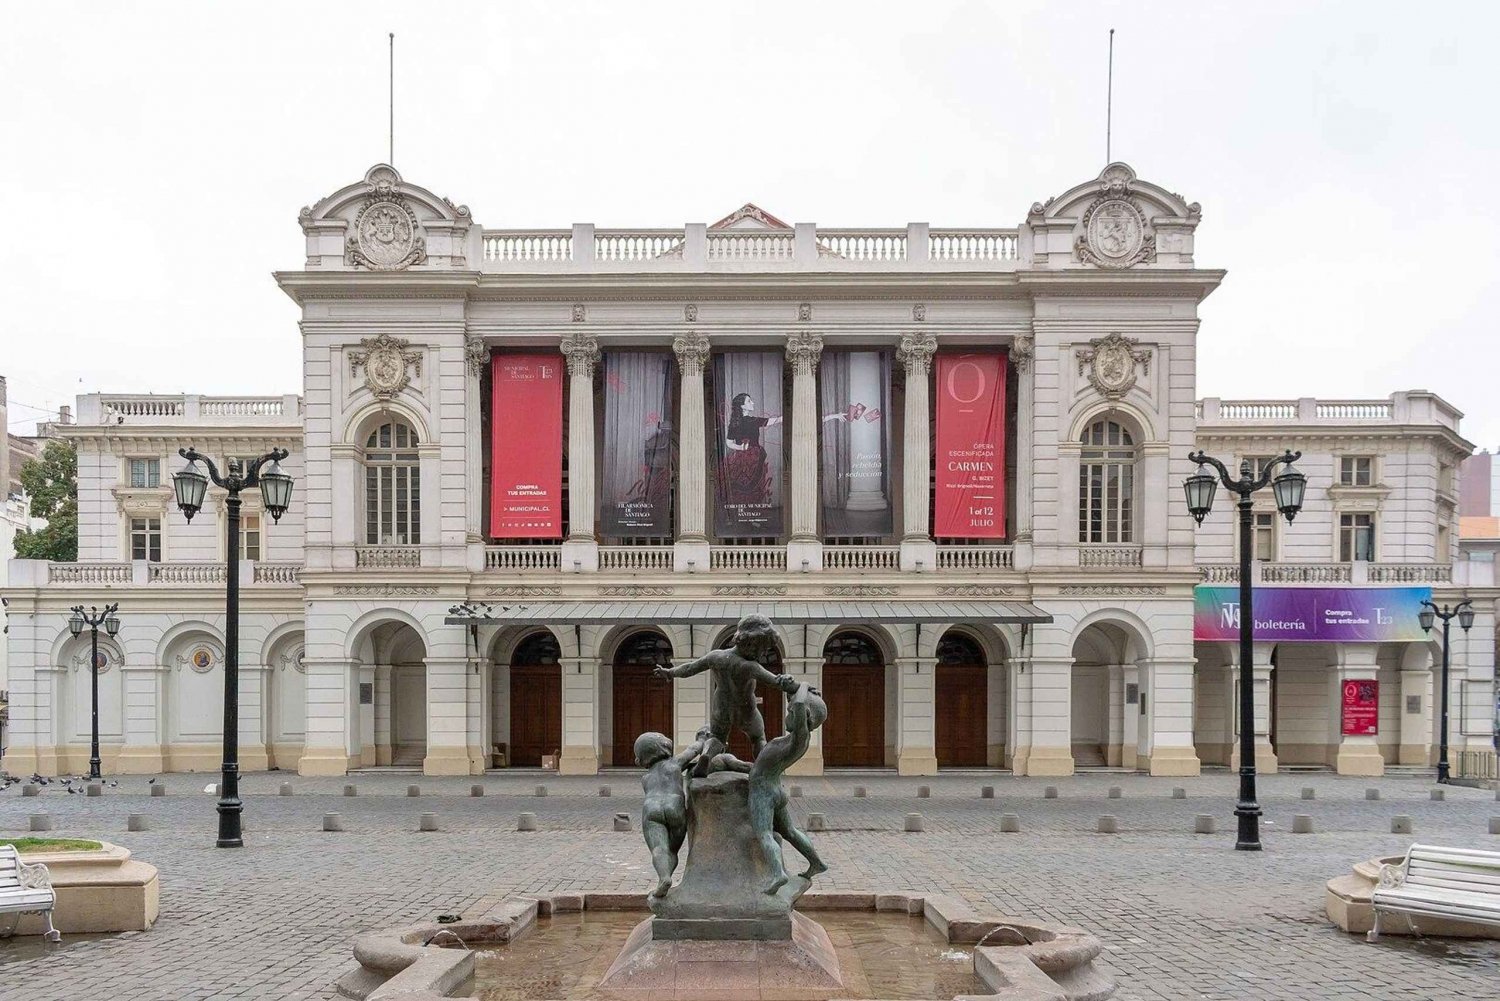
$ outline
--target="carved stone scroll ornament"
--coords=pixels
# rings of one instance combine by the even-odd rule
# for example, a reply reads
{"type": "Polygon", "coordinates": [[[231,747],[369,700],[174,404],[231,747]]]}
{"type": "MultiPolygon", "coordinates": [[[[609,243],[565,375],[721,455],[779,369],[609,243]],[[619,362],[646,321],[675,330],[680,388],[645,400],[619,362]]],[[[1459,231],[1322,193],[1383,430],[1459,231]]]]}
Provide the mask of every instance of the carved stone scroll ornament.
{"type": "Polygon", "coordinates": [[[708,337],[698,332],[690,332],[674,337],[672,345],[683,378],[697,378],[702,376],[710,355],[710,343],[708,337]]]}
{"type": "Polygon", "coordinates": [[[1139,348],[1137,339],[1125,337],[1117,332],[1089,341],[1089,347],[1076,349],[1079,375],[1087,377],[1091,385],[1103,396],[1113,399],[1119,398],[1136,385],[1138,369],[1143,375],[1149,375],[1151,352],[1146,349],[1139,348]]]}
{"type": "Polygon", "coordinates": [[[387,399],[399,393],[409,385],[411,376],[421,374],[422,354],[410,349],[408,340],[384,334],[371,338],[365,338],[360,341],[360,348],[349,352],[352,375],[358,375],[364,369],[366,387],[378,398],[387,399]]]}
{"type": "Polygon", "coordinates": [[[370,189],[346,240],[346,258],[351,265],[376,270],[401,270],[426,261],[425,241],[419,233],[416,215],[396,186],[398,179],[392,168],[381,167],[372,171],[368,177],[370,189]]]}
{"type": "Polygon", "coordinates": [[[897,358],[908,375],[925,376],[930,369],[931,361],[937,349],[937,341],[934,335],[924,332],[906,334],[902,336],[896,351],[897,358]]]}
{"type": "Polygon", "coordinates": [[[788,336],[786,351],[787,364],[793,369],[794,373],[805,374],[816,374],[816,370],[823,346],[821,334],[811,333],[796,333],[788,336]]]}
{"type": "Polygon", "coordinates": [[[481,337],[471,336],[466,340],[465,349],[466,363],[470,374],[477,378],[483,375],[485,366],[490,362],[490,350],[481,337]]]}
{"type": "Polygon", "coordinates": [[[1029,335],[1019,335],[1014,340],[1009,350],[1009,358],[1019,372],[1025,372],[1030,369],[1034,356],[1034,338],[1029,335]]]}
{"type": "Polygon", "coordinates": [[[580,332],[566,334],[561,338],[560,350],[566,357],[570,374],[586,377],[591,377],[600,356],[600,351],[596,336],[580,332]]]}
{"type": "Polygon", "coordinates": [[[1145,215],[1130,197],[1135,173],[1122,164],[1113,164],[1100,176],[1100,191],[1082,217],[1083,232],[1077,237],[1075,248],[1080,260],[1102,268],[1123,269],[1156,259],[1155,236],[1145,215]]]}

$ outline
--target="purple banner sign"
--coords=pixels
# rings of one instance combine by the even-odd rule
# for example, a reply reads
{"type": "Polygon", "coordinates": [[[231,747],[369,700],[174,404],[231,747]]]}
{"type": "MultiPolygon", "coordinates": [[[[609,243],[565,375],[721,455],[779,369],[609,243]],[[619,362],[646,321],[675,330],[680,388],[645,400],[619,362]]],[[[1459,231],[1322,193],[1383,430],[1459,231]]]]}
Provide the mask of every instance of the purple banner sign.
{"type": "MultiPolygon", "coordinates": [[[[1326,588],[1258,587],[1254,588],[1254,640],[1272,642],[1388,642],[1421,641],[1427,638],[1418,621],[1422,601],[1431,599],[1430,587],[1384,588],[1326,588]]],[[[1240,614],[1238,586],[1198,586],[1195,591],[1194,639],[1200,641],[1234,641],[1239,638],[1240,614]]]]}

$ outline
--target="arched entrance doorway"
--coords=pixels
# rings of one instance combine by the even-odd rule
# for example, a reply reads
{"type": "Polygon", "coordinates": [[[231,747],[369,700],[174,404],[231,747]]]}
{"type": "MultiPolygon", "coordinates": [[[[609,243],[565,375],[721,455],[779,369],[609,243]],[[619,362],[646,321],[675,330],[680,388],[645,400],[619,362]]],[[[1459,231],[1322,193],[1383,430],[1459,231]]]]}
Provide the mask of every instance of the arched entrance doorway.
{"type": "Polygon", "coordinates": [[[824,647],[823,695],[828,707],[828,719],[823,729],[824,764],[828,767],[883,767],[885,763],[885,666],[883,656],[875,641],[857,632],[839,632],[824,647]]]}
{"type": "Polygon", "coordinates": [[[671,664],[672,644],[660,633],[642,631],[627,637],[618,646],[613,660],[612,679],[613,722],[611,764],[618,766],[632,766],[634,741],[644,732],[655,731],[673,737],[673,686],[671,680],[655,678],[651,670],[657,664],[671,664]]]}
{"type": "Polygon", "coordinates": [[[555,637],[548,630],[527,635],[516,647],[510,662],[510,751],[508,761],[513,766],[540,767],[544,755],[560,753],[562,737],[562,712],[561,649],[555,637]]]}
{"type": "MultiPolygon", "coordinates": [[[[389,720],[388,727],[391,750],[390,765],[401,767],[422,767],[427,754],[428,730],[426,652],[422,637],[409,625],[398,621],[379,625],[373,633],[375,664],[388,664],[390,668],[389,720]]],[[[376,742],[380,743],[381,728],[377,705],[376,726],[376,742]]]]}
{"type": "Polygon", "coordinates": [[[950,630],[938,644],[935,677],[935,751],[939,767],[985,767],[987,761],[988,665],[983,650],[973,638],[950,630]]]}
{"type": "MultiPolygon", "coordinates": [[[[784,731],[785,693],[763,682],[756,685],[756,695],[765,726],[765,733],[768,740],[777,737],[784,731]]],[[[750,741],[741,731],[736,728],[732,731],[728,746],[731,753],[742,760],[752,760],[750,741]]],[[[773,646],[762,660],[762,666],[772,673],[779,675],[784,673],[784,666],[779,646],[773,646]]],[[[717,646],[721,649],[727,649],[733,645],[733,631],[729,631],[717,646]]]]}

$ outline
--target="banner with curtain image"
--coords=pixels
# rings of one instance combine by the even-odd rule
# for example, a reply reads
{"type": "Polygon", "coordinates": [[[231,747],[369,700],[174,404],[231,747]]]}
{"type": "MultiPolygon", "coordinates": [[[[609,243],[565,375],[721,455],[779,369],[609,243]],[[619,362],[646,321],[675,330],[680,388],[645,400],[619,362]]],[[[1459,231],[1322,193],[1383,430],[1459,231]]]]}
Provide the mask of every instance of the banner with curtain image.
{"type": "Polygon", "coordinates": [[[600,520],[605,536],[670,536],[672,532],[672,486],[676,465],[677,442],[672,418],[672,356],[665,352],[608,352],[604,359],[604,425],[603,474],[600,489],[600,520]]]}
{"type": "Polygon", "coordinates": [[[954,538],[1003,538],[1005,534],[1005,401],[1008,360],[1004,353],[980,353],[972,354],[938,354],[936,367],[935,536],[954,538]]]}
{"type": "Polygon", "coordinates": [[[557,354],[495,354],[492,359],[490,536],[497,538],[560,538],[562,534],[563,358],[557,354]]]}
{"type": "Polygon", "coordinates": [[[887,351],[824,351],[819,366],[819,392],[821,439],[821,494],[823,534],[833,536],[886,536],[892,532],[893,518],[890,475],[890,410],[891,356],[887,351]]]}
{"type": "Polygon", "coordinates": [[[716,453],[716,496],[714,530],[719,537],[778,537],[783,531],[783,455],[785,426],[782,415],[784,355],[780,352],[729,352],[713,356],[716,453]]]}

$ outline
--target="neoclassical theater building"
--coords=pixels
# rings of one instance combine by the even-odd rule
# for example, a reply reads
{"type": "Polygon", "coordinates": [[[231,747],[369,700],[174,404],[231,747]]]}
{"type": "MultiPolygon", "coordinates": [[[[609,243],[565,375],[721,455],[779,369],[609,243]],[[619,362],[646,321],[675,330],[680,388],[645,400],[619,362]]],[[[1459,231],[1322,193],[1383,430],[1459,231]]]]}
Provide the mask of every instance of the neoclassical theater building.
{"type": "MultiPolygon", "coordinates": [[[[1439,645],[1416,624],[1421,599],[1475,601],[1473,630],[1453,630],[1450,696],[1454,753],[1488,748],[1494,707],[1494,566],[1455,562],[1457,467],[1472,449],[1449,402],[1418,389],[1375,400],[1198,400],[1194,392],[1200,304],[1226,276],[1194,259],[1199,206],[1117,164],[1032,206],[1015,228],[788,224],[750,204],[713,223],[649,229],[485,229],[461,206],[381,165],[300,212],[307,256],[274,279],[301,310],[303,392],[276,398],[93,394],[78,399],[78,422],[49,428],[79,450],[80,553],[77,563],[13,562],[8,577],[12,773],[82,771],[89,755],[89,642],[68,630],[69,606],[119,601],[122,627],[98,657],[104,769],[115,773],[214,770],[220,761],[226,540],[221,491],[188,523],[171,496],[180,445],[226,459],[287,447],[296,487],[290,511],[275,524],[249,495],[241,537],[241,753],[244,766],[330,776],[363,767],[405,766],[444,776],[555,762],[568,775],[629,764],[636,735],[657,729],[686,744],[705,721],[710,677],[658,680],[652,665],[685,662],[727,642],[737,617],[758,610],[774,618],[779,645],[768,666],[820,686],[831,712],[802,769],[889,768],[916,776],[952,766],[1051,776],[1104,765],[1175,776],[1235,763],[1238,671],[1254,671],[1259,763],[1363,774],[1430,763],[1436,745],[1439,645]],[[1252,557],[1258,597],[1254,664],[1236,660],[1238,553],[1226,494],[1198,528],[1180,488],[1198,446],[1235,465],[1298,449],[1308,484],[1304,509],[1288,524],[1266,491],[1256,499],[1252,557]]],[[[763,692],[768,730],[780,732],[781,695],[763,692]]]]}

